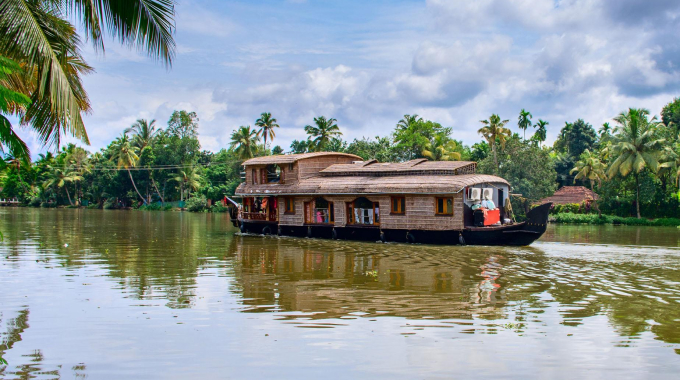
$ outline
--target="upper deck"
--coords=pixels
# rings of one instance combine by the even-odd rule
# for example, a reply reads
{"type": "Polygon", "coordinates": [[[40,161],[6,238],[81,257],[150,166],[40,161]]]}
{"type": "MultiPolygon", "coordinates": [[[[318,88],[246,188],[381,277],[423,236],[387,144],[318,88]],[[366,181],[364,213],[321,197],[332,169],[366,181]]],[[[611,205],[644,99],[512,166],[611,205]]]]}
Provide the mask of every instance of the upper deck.
{"type": "Polygon", "coordinates": [[[456,193],[465,187],[486,183],[509,184],[504,179],[494,176],[476,174],[476,163],[468,161],[429,161],[425,159],[417,159],[400,163],[381,163],[374,160],[364,161],[358,156],[343,153],[327,152],[258,157],[245,161],[246,181],[236,189],[236,195],[290,195],[313,194],[355,194],[370,193],[433,194],[456,193]]]}

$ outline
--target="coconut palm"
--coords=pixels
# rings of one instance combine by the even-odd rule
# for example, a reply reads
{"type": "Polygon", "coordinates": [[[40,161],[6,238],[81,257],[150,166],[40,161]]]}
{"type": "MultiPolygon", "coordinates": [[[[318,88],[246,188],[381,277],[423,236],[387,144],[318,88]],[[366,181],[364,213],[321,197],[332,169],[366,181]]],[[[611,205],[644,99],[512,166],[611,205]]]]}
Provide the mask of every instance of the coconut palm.
{"type": "Polygon", "coordinates": [[[199,189],[201,185],[202,178],[198,171],[198,168],[195,166],[189,166],[179,171],[170,178],[180,184],[180,192],[181,200],[184,201],[184,195],[185,189],[187,192],[187,198],[188,198],[192,190],[195,191],[199,189]]]}
{"type": "Polygon", "coordinates": [[[142,48],[152,57],[170,65],[174,57],[175,45],[173,37],[174,25],[174,0],[123,0],[114,2],[102,0],[89,1],[71,0],[1,0],[0,5],[0,54],[14,60],[22,65],[24,72],[20,75],[13,75],[9,83],[10,88],[31,98],[31,104],[19,111],[22,124],[31,125],[44,145],[59,144],[62,133],[70,134],[86,143],[88,139],[81,115],[90,109],[89,101],[81,81],[81,75],[91,72],[92,68],[85,63],[80,52],[81,41],[74,26],[68,20],[77,19],[81,21],[83,31],[92,42],[97,50],[104,51],[103,34],[107,32],[126,45],[142,48]]]}
{"type": "Polygon", "coordinates": [[[257,151],[257,144],[259,141],[259,133],[251,128],[250,126],[240,126],[238,129],[232,132],[231,139],[230,148],[236,152],[238,157],[242,160],[246,160],[254,157],[257,151]]]}
{"type": "Polygon", "coordinates": [[[397,124],[396,128],[400,130],[407,129],[412,125],[416,123],[421,122],[423,119],[418,116],[417,114],[411,115],[406,114],[397,124]]]}
{"type": "Polygon", "coordinates": [[[130,127],[125,129],[124,134],[132,134],[132,141],[134,145],[138,148],[140,153],[155,140],[161,130],[156,128],[155,124],[156,120],[149,121],[145,119],[139,119],[130,127]]]}
{"type": "Polygon", "coordinates": [[[535,126],[537,129],[532,139],[534,139],[542,145],[542,144],[547,138],[547,125],[549,125],[549,122],[539,119],[535,126]]]}
{"type": "Polygon", "coordinates": [[[67,184],[80,181],[84,178],[69,166],[48,166],[48,177],[43,184],[43,189],[53,189],[57,192],[59,188],[64,188],[68,198],[70,205],[74,205],[69,193],[67,184]]]}
{"type": "Polygon", "coordinates": [[[427,143],[424,150],[422,151],[422,155],[427,158],[434,161],[456,161],[461,159],[461,154],[456,151],[459,147],[455,140],[451,139],[444,135],[440,134],[434,137],[434,141],[427,143]]]}
{"type": "Polygon", "coordinates": [[[526,130],[530,127],[532,126],[531,117],[532,119],[532,114],[524,109],[523,108],[520,112],[518,119],[518,127],[524,131],[524,135],[523,137],[525,140],[526,136],[526,130]]]}
{"type": "Polygon", "coordinates": [[[259,135],[263,136],[264,140],[264,147],[266,152],[267,144],[267,140],[268,136],[272,141],[275,136],[274,128],[278,128],[279,126],[276,119],[271,117],[271,113],[267,112],[262,113],[260,118],[256,120],[255,125],[261,129],[258,132],[259,135]]]}
{"type": "Polygon", "coordinates": [[[600,136],[602,138],[609,135],[611,130],[611,128],[610,123],[606,122],[604,123],[603,123],[599,130],[600,136]]]}
{"type": "Polygon", "coordinates": [[[622,112],[614,119],[618,124],[615,134],[612,138],[611,155],[612,162],[608,170],[609,178],[619,175],[626,177],[632,173],[635,177],[636,189],[636,207],[637,217],[640,218],[639,194],[639,175],[645,168],[656,174],[660,166],[660,155],[662,151],[662,145],[665,140],[657,138],[656,131],[659,124],[656,117],[648,119],[649,111],[645,109],[637,109],[631,108],[626,112],[622,112]]]}
{"type": "Polygon", "coordinates": [[[499,167],[497,156],[497,143],[500,143],[503,148],[506,141],[511,135],[511,131],[504,126],[510,121],[508,120],[503,120],[496,114],[492,114],[488,120],[480,120],[485,126],[479,129],[478,133],[482,135],[487,141],[491,145],[495,164],[497,171],[499,167]]]}
{"type": "Polygon", "coordinates": [[[112,154],[110,160],[116,162],[117,168],[120,169],[122,168],[127,170],[133,186],[138,195],[146,205],[146,199],[141,194],[137,188],[131,173],[130,168],[136,166],[139,159],[139,157],[137,153],[139,150],[136,146],[132,145],[131,141],[127,135],[125,134],[115,140],[112,145],[112,154]]]}
{"type": "Polygon", "coordinates": [[[311,150],[316,151],[323,151],[332,138],[341,136],[342,134],[337,124],[336,125],[337,120],[333,118],[326,119],[323,115],[318,117],[314,118],[315,126],[309,125],[305,126],[305,130],[309,136],[311,150]]]}
{"type": "Polygon", "coordinates": [[[31,102],[29,97],[17,91],[13,91],[5,86],[3,82],[7,80],[10,74],[16,73],[21,71],[19,64],[14,61],[4,57],[0,56],[0,153],[5,153],[5,147],[12,156],[29,158],[30,153],[28,148],[24,141],[15,133],[10,122],[4,115],[10,115],[17,114],[19,110],[28,106],[31,102]]]}
{"type": "Polygon", "coordinates": [[[607,178],[605,165],[601,162],[597,152],[590,152],[587,148],[581,155],[579,161],[575,163],[575,167],[570,171],[570,175],[575,173],[574,182],[577,180],[588,180],[592,191],[595,183],[601,184],[601,182],[607,178]]]}

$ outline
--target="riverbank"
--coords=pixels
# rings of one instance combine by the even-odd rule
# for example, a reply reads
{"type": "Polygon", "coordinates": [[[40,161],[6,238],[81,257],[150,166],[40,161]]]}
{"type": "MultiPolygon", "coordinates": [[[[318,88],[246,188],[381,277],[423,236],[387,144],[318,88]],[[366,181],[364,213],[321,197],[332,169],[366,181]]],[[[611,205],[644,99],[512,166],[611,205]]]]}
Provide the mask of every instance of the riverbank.
{"type": "Polygon", "coordinates": [[[630,217],[625,217],[606,215],[586,214],[564,213],[557,213],[559,214],[550,215],[549,220],[550,223],[566,224],[580,224],[603,225],[611,224],[612,225],[650,226],[680,226],[680,219],[676,218],[666,218],[650,219],[630,217]]]}

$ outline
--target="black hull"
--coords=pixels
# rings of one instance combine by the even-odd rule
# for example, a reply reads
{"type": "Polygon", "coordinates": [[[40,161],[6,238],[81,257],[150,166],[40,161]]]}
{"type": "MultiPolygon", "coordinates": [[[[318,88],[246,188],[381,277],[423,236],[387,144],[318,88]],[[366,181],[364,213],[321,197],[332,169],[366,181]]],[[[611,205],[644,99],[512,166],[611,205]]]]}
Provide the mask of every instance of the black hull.
{"type": "Polygon", "coordinates": [[[241,231],[259,234],[347,240],[374,241],[412,243],[454,245],[488,245],[521,246],[529,245],[542,236],[547,227],[548,213],[552,204],[545,204],[531,210],[527,215],[528,221],[510,225],[483,227],[471,227],[460,230],[447,230],[443,231],[421,230],[383,229],[376,227],[337,227],[330,225],[280,226],[275,222],[260,222],[240,221],[241,231]]]}

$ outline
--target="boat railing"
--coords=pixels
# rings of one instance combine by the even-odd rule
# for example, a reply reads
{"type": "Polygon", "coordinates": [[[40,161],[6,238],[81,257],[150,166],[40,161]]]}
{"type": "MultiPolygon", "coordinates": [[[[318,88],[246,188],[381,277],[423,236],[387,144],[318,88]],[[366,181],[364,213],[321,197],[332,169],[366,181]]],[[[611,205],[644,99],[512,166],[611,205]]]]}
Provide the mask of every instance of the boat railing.
{"type": "Polygon", "coordinates": [[[276,213],[272,213],[268,215],[266,213],[254,212],[243,212],[242,215],[243,219],[249,220],[266,221],[277,221],[276,213]]]}

